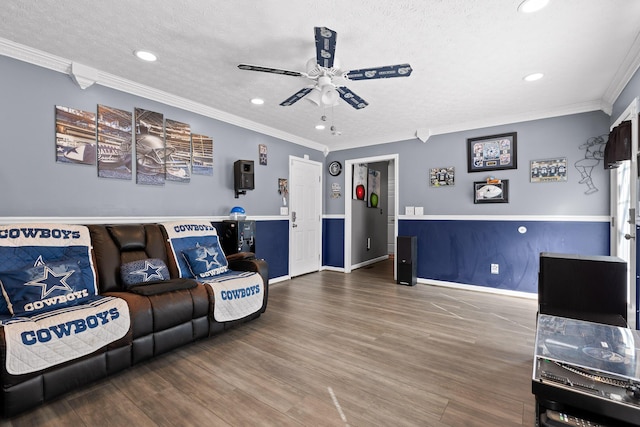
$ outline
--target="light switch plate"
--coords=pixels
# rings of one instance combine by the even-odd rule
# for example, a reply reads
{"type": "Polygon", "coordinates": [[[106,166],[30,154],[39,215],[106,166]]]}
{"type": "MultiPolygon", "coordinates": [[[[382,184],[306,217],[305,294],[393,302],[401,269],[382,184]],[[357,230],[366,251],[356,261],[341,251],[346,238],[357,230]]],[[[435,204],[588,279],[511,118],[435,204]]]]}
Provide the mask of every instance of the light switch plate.
{"type": "Polygon", "coordinates": [[[280,207],[280,215],[288,215],[288,207],[284,206],[286,207],[280,207]]]}

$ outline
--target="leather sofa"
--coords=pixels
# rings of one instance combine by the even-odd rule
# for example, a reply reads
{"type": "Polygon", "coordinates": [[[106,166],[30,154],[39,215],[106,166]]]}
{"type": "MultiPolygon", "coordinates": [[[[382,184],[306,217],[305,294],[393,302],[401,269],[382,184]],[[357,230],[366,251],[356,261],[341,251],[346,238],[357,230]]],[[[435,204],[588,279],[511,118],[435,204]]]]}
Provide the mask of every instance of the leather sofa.
{"type": "MultiPolygon", "coordinates": [[[[166,229],[160,224],[131,224],[97,225],[93,224],[87,226],[91,241],[93,261],[99,296],[112,297],[125,301],[131,325],[123,337],[106,345],[87,355],[34,372],[16,375],[8,372],[5,366],[7,355],[7,344],[5,338],[5,326],[0,326],[0,411],[2,417],[10,417],[86,384],[90,383],[126,369],[136,364],[197,340],[210,337],[226,329],[259,317],[266,309],[268,294],[268,268],[265,261],[256,259],[250,252],[231,255],[227,259],[230,270],[256,272],[263,287],[261,305],[258,310],[243,317],[229,321],[217,321],[214,316],[215,301],[214,292],[211,286],[193,278],[180,277],[180,270],[176,263],[176,257],[169,244],[166,229]],[[125,264],[148,259],[158,259],[166,264],[170,278],[136,287],[129,288],[123,283],[121,268],[125,264]]],[[[0,272],[4,271],[3,261],[0,256],[0,272]]]]}

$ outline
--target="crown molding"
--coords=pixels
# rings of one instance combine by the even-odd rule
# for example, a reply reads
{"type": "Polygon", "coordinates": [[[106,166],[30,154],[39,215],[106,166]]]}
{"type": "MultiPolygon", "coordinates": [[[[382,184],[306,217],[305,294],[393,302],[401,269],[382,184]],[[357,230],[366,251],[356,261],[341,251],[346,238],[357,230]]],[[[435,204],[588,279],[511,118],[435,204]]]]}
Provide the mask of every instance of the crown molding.
{"type": "Polygon", "coordinates": [[[640,34],[639,32],[633,43],[606,91],[602,98],[612,105],[617,99],[631,79],[640,67],[640,34]]]}
{"type": "MultiPolygon", "coordinates": [[[[517,123],[551,118],[600,110],[611,116],[612,104],[601,100],[596,100],[587,102],[558,107],[556,109],[519,114],[459,123],[453,125],[434,127],[429,128],[430,136],[439,135],[505,125],[517,123]]],[[[331,152],[374,145],[389,143],[407,140],[418,140],[415,131],[408,131],[396,135],[393,139],[386,138],[382,140],[371,139],[351,141],[331,150],[331,152]]]]}
{"type": "MultiPolygon", "coordinates": [[[[134,82],[112,74],[97,70],[96,84],[175,107],[227,123],[322,152],[329,150],[325,145],[267,126],[222,111],[161,90],[134,82]]],[[[69,74],[71,78],[75,80],[72,70],[72,61],[4,39],[0,38],[0,54],[9,57],[58,72],[69,74]]]]}

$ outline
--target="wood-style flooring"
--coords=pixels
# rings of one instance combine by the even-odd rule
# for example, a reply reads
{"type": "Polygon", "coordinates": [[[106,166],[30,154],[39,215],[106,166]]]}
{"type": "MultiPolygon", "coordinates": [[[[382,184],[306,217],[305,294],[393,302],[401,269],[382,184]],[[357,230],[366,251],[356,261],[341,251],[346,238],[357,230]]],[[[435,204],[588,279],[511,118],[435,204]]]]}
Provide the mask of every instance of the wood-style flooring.
{"type": "Polygon", "coordinates": [[[534,426],[534,398],[531,392],[532,357],[535,334],[536,300],[424,285],[410,287],[394,284],[392,261],[386,261],[346,274],[326,270],[272,285],[267,311],[260,318],[219,335],[176,350],[70,394],[17,417],[0,422],[0,426],[292,426],[534,426]]]}

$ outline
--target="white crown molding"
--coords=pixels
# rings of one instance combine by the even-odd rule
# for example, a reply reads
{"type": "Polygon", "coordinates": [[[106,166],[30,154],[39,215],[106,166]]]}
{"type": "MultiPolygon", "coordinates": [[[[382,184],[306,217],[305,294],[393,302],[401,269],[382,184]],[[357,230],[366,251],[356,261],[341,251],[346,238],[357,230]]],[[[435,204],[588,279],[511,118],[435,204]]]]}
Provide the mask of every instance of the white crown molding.
{"type": "Polygon", "coordinates": [[[604,94],[603,99],[612,105],[620,95],[633,76],[640,67],[640,33],[638,33],[635,40],[617,71],[612,81],[604,94]]]}
{"type": "MultiPolygon", "coordinates": [[[[325,145],[242,118],[188,99],[181,97],[104,72],[97,70],[97,78],[95,83],[100,85],[175,107],[270,136],[323,152],[329,150],[325,145]]],[[[7,56],[27,63],[70,75],[75,82],[75,76],[71,73],[72,61],[7,40],[0,38],[0,55],[7,56]]]]}
{"type": "MultiPolygon", "coordinates": [[[[458,123],[454,125],[429,128],[430,136],[446,134],[490,127],[551,118],[600,110],[611,116],[612,104],[602,100],[595,100],[581,103],[562,106],[552,110],[547,110],[480,120],[458,123]]],[[[355,140],[333,149],[332,152],[349,149],[401,141],[418,139],[414,131],[407,131],[396,135],[390,141],[389,138],[377,140],[375,138],[363,140],[355,140]]]]}

